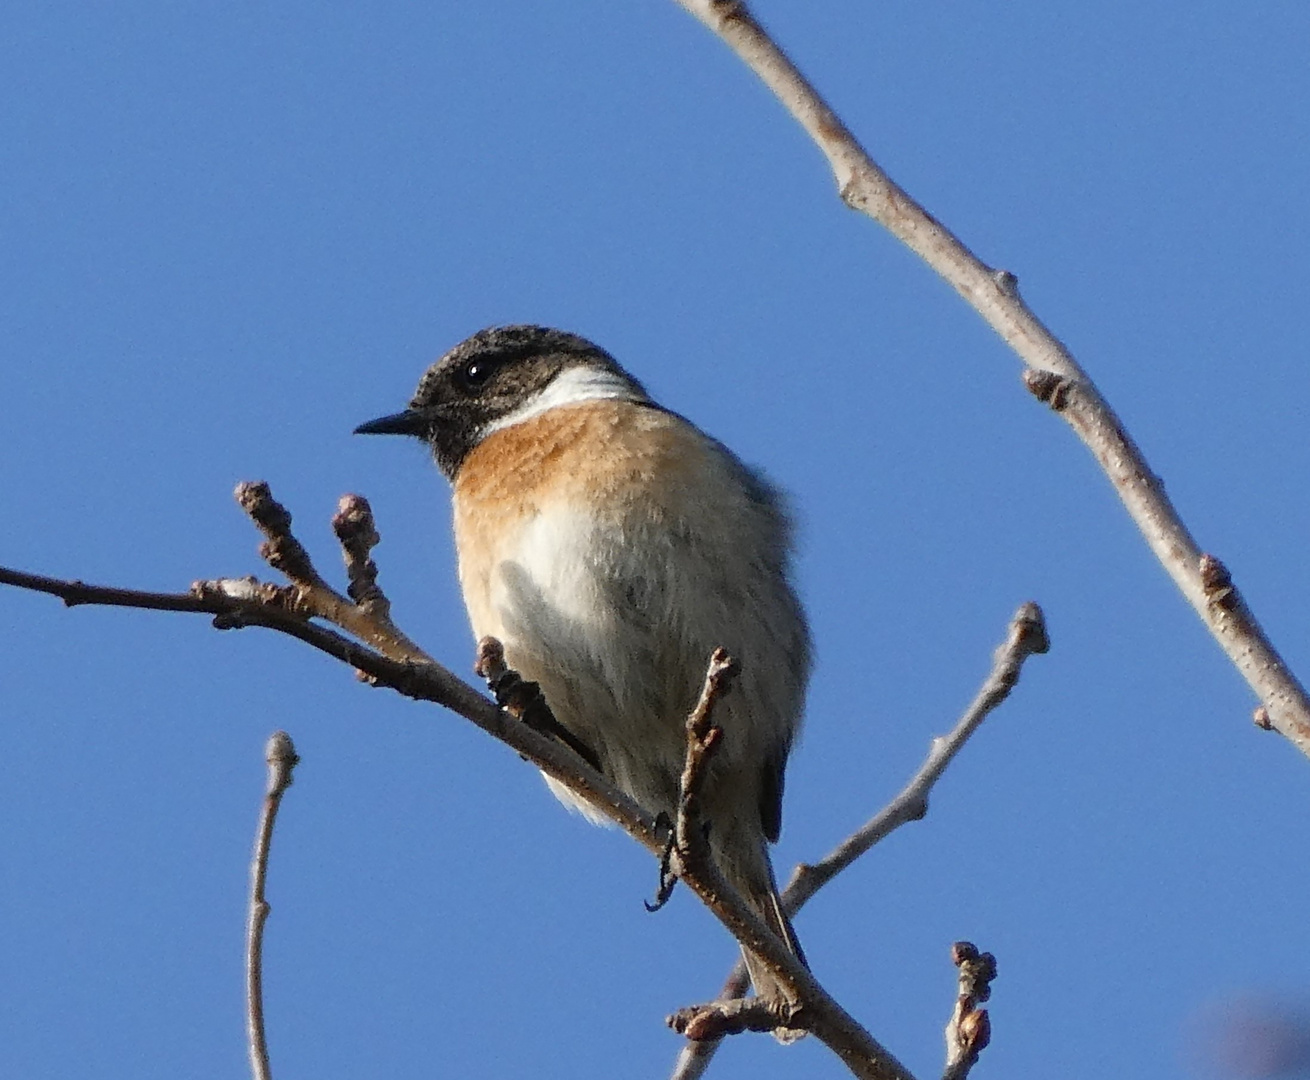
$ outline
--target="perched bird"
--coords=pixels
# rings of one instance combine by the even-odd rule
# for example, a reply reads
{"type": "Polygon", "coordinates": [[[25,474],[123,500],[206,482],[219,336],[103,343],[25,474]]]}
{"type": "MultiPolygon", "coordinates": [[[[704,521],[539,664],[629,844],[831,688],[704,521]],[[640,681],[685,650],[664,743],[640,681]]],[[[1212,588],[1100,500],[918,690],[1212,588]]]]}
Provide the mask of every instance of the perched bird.
{"type": "MultiPolygon", "coordinates": [[[[714,715],[723,733],[701,795],[712,856],[726,877],[799,957],[800,948],[779,900],[767,848],[779,837],[785,766],[800,723],[811,652],[807,621],[789,578],[793,526],[777,489],[720,443],[650,399],[641,385],[601,348],[574,334],[529,324],[485,329],[457,345],[426,371],[407,410],[361,425],[357,433],[411,435],[425,441],[452,487],[460,585],[475,635],[500,638],[508,665],[540,685],[556,719],[607,777],[649,811],[674,814],[685,751],[685,719],[698,697],[711,653],[720,645],[741,663],[740,675],[714,715]]],[[[776,997],[776,988],[751,954],[745,956],[758,994],[776,997]]],[[[595,811],[547,777],[556,796],[595,821],[595,811]]]]}

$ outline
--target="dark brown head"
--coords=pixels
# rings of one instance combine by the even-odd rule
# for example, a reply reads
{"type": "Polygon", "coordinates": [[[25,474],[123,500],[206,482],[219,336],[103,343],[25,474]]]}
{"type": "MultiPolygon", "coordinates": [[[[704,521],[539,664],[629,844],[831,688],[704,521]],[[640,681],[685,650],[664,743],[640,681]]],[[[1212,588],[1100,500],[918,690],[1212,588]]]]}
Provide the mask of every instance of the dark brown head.
{"type": "Polygon", "coordinates": [[[454,347],[425,372],[406,411],[374,420],[355,428],[357,434],[406,434],[426,441],[443,473],[452,481],[466,456],[487,434],[557,406],[598,398],[619,398],[648,403],[644,390],[607,352],[583,338],[563,331],[528,324],[484,329],[454,347]]]}

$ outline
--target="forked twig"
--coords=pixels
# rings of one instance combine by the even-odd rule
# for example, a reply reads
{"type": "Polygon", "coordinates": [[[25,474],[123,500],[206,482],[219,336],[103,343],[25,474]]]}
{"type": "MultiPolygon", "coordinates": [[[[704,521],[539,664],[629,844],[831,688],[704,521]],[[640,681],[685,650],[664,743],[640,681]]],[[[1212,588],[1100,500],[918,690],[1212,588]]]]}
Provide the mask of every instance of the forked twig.
{"type": "Polygon", "coordinates": [[[699,879],[714,892],[730,896],[733,919],[727,923],[740,943],[753,953],[784,993],[776,1000],[719,1000],[685,1008],[668,1017],[669,1026],[693,1040],[703,1040],[715,1045],[726,1035],[748,1031],[802,1030],[812,1032],[839,1055],[855,1076],[875,1080],[911,1080],[908,1071],[825,992],[801,960],[773,933],[718,872],[699,826],[698,801],[709,761],[719,741],[721,730],[713,726],[711,713],[737,671],[735,663],[723,649],[716,649],[710,661],[701,695],[686,724],[687,744],[674,837],[669,853],[676,862],[672,872],[686,880],[699,879]]]}
{"type": "MultiPolygon", "coordinates": [[[[685,723],[687,741],[675,820],[670,823],[667,845],[660,864],[660,880],[655,901],[646,905],[652,913],[663,907],[671,896],[678,880],[677,860],[706,857],[706,848],[700,830],[699,797],[709,762],[721,739],[722,730],[713,725],[712,716],[718,700],[728,693],[740,667],[721,646],[711,655],[700,695],[685,723]]],[[[674,1014],[668,1022],[678,1030],[675,1019],[679,1014],[674,1014]]]]}
{"type": "MultiPolygon", "coordinates": [[[[1030,601],[1018,607],[1009,624],[1006,639],[994,652],[992,667],[976,695],[949,733],[933,739],[927,758],[907,784],[882,810],[817,863],[798,865],[781,897],[789,915],[793,915],[821,888],[898,827],[926,816],[930,792],[979,725],[1004,701],[1018,681],[1022,666],[1031,655],[1048,652],[1050,643],[1041,609],[1030,601]]],[[[670,1080],[696,1080],[703,1075],[719,1044],[715,1039],[690,1040],[680,1051],[670,1080]]],[[[720,991],[719,1002],[743,998],[750,985],[745,963],[739,960],[720,991]]]]}
{"type": "Polygon", "coordinates": [[[238,483],[234,496],[267,538],[259,549],[261,557],[291,580],[290,593],[293,608],[306,616],[323,618],[395,659],[432,664],[434,660],[394,626],[389,615],[390,606],[376,582],[376,569],[367,553],[379,540],[368,502],[360,496],[344,496],[333,519],[334,530],[341,540],[352,592],[359,592],[358,600],[348,599],[329,586],[315,569],[309,554],[291,531],[291,515],[273,497],[266,481],[238,483]]]}

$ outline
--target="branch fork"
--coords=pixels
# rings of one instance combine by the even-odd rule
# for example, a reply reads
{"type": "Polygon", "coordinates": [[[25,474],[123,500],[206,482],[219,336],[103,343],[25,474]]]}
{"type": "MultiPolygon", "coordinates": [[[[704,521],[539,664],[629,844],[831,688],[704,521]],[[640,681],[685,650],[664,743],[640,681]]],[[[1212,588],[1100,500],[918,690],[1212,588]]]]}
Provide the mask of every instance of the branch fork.
{"type": "MultiPolygon", "coordinates": [[[[241,482],[234,491],[237,502],[266,537],[258,550],[261,557],[290,580],[284,609],[305,618],[322,618],[395,659],[433,664],[433,659],[396,628],[390,617],[390,604],[377,582],[377,568],[371,557],[371,550],[380,540],[369,504],[362,496],[348,494],[341,499],[331,524],[341,544],[349,582],[349,599],[328,585],[316,569],[306,549],[291,531],[292,515],[274,498],[266,481],[241,482]]],[[[235,590],[226,579],[213,582],[200,582],[192,589],[201,593],[213,589],[230,594],[235,590]]]]}
{"type": "MultiPolygon", "coordinates": [[[[833,999],[718,871],[705,840],[697,806],[721,735],[713,723],[714,706],[729,690],[737,665],[720,649],[710,660],[700,698],[687,721],[687,744],[676,821],[659,820],[618,789],[567,741],[541,694],[506,667],[503,647],[493,639],[480,645],[477,668],[498,696],[495,704],[426,655],[393,625],[370,553],[378,538],[366,500],[352,495],[343,499],[333,523],[345,555],[349,597],[341,595],[325,582],[291,531],[291,516],[273,498],[266,484],[242,484],[237,499],[265,535],[260,553],[291,579],[281,586],[248,577],[200,581],[187,593],[156,593],[96,586],[0,568],[0,583],[53,594],[68,604],[101,604],[210,614],[219,627],[264,626],[292,636],[357,669],[375,684],[450,708],[502,742],[602,812],[657,856],[667,854],[666,881],[682,880],[739,941],[766,964],[782,991],[781,1001],[744,1000],[745,980],[721,1000],[681,1011],[669,1019],[675,1029],[700,1040],[686,1045],[702,1051],[679,1076],[699,1075],[721,1036],[744,1031],[807,1030],[833,1050],[855,1076],[869,1080],[913,1080],[909,1071],[833,999]]],[[[982,718],[1007,695],[1026,656],[1045,649],[1045,634],[1036,605],[1022,607],[980,699],[952,733],[937,743],[913,785],[915,813],[889,822],[885,812],[830,857],[805,869],[789,888],[783,902],[793,914],[805,899],[890,829],[923,812],[927,792],[982,718]]]]}
{"type": "MultiPolygon", "coordinates": [[[[993,653],[992,666],[975,697],[949,732],[932,738],[926,759],[909,781],[888,804],[820,861],[798,865],[782,894],[783,907],[793,917],[809,899],[846,868],[899,827],[927,816],[930,792],[984,720],[1005,701],[1018,682],[1023,665],[1032,656],[1047,652],[1051,645],[1042,610],[1036,603],[1026,602],[1016,610],[1007,628],[1006,638],[993,653]]],[[[703,1075],[719,1046],[719,1036],[699,1034],[713,1028],[708,1025],[681,1051],[672,1074],[673,1080],[694,1080],[703,1075]]],[[[725,1009],[728,1002],[743,998],[750,985],[744,962],[739,960],[727,979],[714,1006],[725,1009]]],[[[723,1035],[747,1028],[733,1028],[731,1013],[725,1013],[723,1035]]],[[[670,1023],[687,1013],[689,1023],[691,1009],[670,1017],[670,1023]]]]}
{"type": "Polygon", "coordinates": [[[712,715],[717,701],[728,693],[740,668],[722,647],[717,647],[711,656],[700,696],[685,724],[687,745],[679,787],[679,797],[675,820],[671,820],[663,813],[658,819],[667,832],[667,838],[660,862],[659,884],[655,901],[646,903],[647,911],[656,912],[670,900],[680,874],[680,868],[689,860],[708,860],[708,851],[704,842],[708,823],[700,823],[699,796],[711,758],[722,736],[722,729],[712,725],[712,715]]]}

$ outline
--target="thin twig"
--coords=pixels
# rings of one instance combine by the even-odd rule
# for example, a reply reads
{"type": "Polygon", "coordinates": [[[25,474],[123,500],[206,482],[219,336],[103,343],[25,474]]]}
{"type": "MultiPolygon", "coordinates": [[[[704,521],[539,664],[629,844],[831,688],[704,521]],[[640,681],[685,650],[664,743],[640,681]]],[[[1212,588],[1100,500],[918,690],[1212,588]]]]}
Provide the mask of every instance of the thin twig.
{"type": "MultiPolygon", "coordinates": [[[[674,864],[676,860],[708,859],[707,850],[701,830],[699,799],[710,760],[720,743],[723,730],[713,725],[712,716],[718,701],[728,693],[740,669],[736,661],[721,647],[717,647],[710,658],[700,695],[685,723],[687,740],[675,818],[671,825],[667,846],[660,864],[660,881],[655,901],[646,905],[652,913],[663,907],[671,897],[678,879],[678,871],[674,864]]],[[[669,1019],[670,1025],[681,1031],[676,1022],[677,1013],[669,1019]]]]}
{"type": "MultiPolygon", "coordinates": [[[[267,537],[259,549],[260,556],[291,580],[298,606],[307,616],[323,618],[394,658],[426,663],[434,660],[391,623],[388,604],[356,604],[328,585],[314,567],[308,552],[291,531],[291,514],[274,499],[266,481],[238,483],[235,493],[236,500],[267,537]]],[[[355,521],[343,523],[347,534],[343,542],[357,545],[344,551],[348,567],[357,560],[362,539],[359,534],[372,527],[371,515],[366,500],[356,496],[344,496],[342,502],[357,498],[362,506],[354,505],[355,521]]],[[[334,523],[334,528],[342,516],[340,509],[334,523]]],[[[355,567],[357,577],[364,571],[355,567]]]]}
{"type": "MultiPolygon", "coordinates": [[[[678,805],[664,856],[661,860],[659,886],[654,903],[645,905],[652,912],[661,909],[671,896],[678,880],[678,871],[673,865],[674,859],[706,858],[706,849],[699,831],[699,795],[710,758],[721,740],[722,730],[713,725],[712,716],[718,701],[728,693],[739,671],[739,664],[721,647],[717,647],[710,658],[700,695],[685,724],[687,740],[683,771],[680,778],[678,805]]],[[[682,1030],[671,1016],[670,1025],[682,1030]]]]}
{"type": "Polygon", "coordinates": [[[381,540],[368,500],[361,495],[347,494],[340,499],[331,524],[341,546],[349,583],[347,593],[358,611],[365,617],[363,625],[379,627],[387,645],[410,659],[431,662],[431,658],[396,627],[391,616],[391,604],[378,582],[378,568],[371,555],[372,550],[381,540]]]}
{"type": "Polygon", "coordinates": [[[709,764],[721,740],[723,730],[713,725],[713,715],[719,701],[730,692],[734,680],[740,669],[738,663],[722,647],[715,649],[709,661],[701,693],[685,724],[687,740],[683,771],[679,782],[679,801],[675,827],[676,844],[680,854],[704,853],[708,850],[703,843],[704,838],[700,828],[699,801],[709,764]]]}
{"type": "Polygon", "coordinates": [[[1068,350],[1024,304],[1014,274],[987,266],[880,168],[836,114],[751,14],[745,0],[676,0],[718,35],[779,99],[827,158],[844,202],[883,225],[951,285],[1016,352],[1028,368],[1024,375],[1030,389],[1060,413],[1095,456],[1151,549],[1264,706],[1271,725],[1310,757],[1310,698],[1234,590],[1229,605],[1213,604],[1202,579],[1203,553],[1168,498],[1161,483],[1107,401],[1068,350]]]}
{"type": "Polygon", "coordinates": [[[57,596],[68,606],[97,605],[210,614],[219,629],[262,627],[291,636],[369,676],[373,681],[409,697],[439,704],[464,717],[602,810],[656,855],[662,851],[663,837],[654,818],[592,769],[580,768],[576,756],[524,724],[518,723],[439,663],[397,660],[328,628],[313,623],[301,597],[289,595],[288,589],[249,578],[197,581],[189,593],[165,593],[101,586],[31,574],[0,567],[0,583],[57,596]]]}
{"type": "Polygon", "coordinates": [[[285,731],[278,731],[267,741],[265,755],[268,766],[267,784],[258,826],[255,848],[251,866],[251,891],[247,927],[246,970],[247,974],[247,1030],[251,1067],[254,1080],[272,1080],[264,1021],[262,978],[262,954],[264,927],[271,909],[265,897],[267,870],[274,824],[283,795],[292,782],[292,773],[299,760],[290,737],[285,731]]]}
{"type": "Polygon", "coordinates": [[[84,605],[128,607],[140,609],[217,614],[221,613],[211,603],[195,595],[187,593],[163,593],[86,584],[80,581],[59,579],[0,567],[0,583],[31,591],[39,592],[58,597],[68,608],[84,605]]]}
{"type": "Polygon", "coordinates": [[[782,897],[789,913],[798,911],[820,888],[895,829],[926,816],[930,791],[981,723],[1005,700],[1018,681],[1023,664],[1031,655],[1046,653],[1050,646],[1043,613],[1036,603],[1026,602],[1017,609],[1008,627],[1006,640],[995,651],[991,670],[976,695],[950,732],[933,739],[926,760],[907,784],[879,813],[821,860],[813,864],[800,864],[794,872],[782,897]]]}
{"type": "Polygon", "coordinates": [[[773,1003],[756,997],[738,998],[684,1008],[668,1017],[668,1026],[691,1041],[718,1040],[748,1031],[768,1033],[779,1027],[779,1017],[773,1003]]]}
{"type": "Polygon", "coordinates": [[[981,952],[971,942],[959,941],[952,946],[952,961],[958,969],[958,985],[956,1002],[945,1032],[947,1050],[943,1080],[965,1080],[982,1050],[990,1043],[991,1031],[989,1013],[978,1006],[990,998],[991,983],[997,976],[996,958],[989,952],[981,952]]]}
{"type": "Polygon", "coordinates": [[[377,582],[378,568],[371,556],[372,550],[382,539],[376,528],[370,504],[364,497],[356,494],[346,494],[340,499],[331,523],[342,549],[349,583],[347,594],[357,605],[366,606],[375,617],[389,615],[390,604],[377,582]]]}
{"type": "MultiPolygon", "coordinates": [[[[782,989],[785,1001],[766,1003],[769,1012],[768,1031],[778,1027],[805,1029],[829,1047],[859,1080],[913,1080],[912,1074],[828,993],[799,959],[747,904],[720,873],[712,858],[681,858],[678,875],[715,914],[741,944],[757,956],[782,989]]],[[[713,1002],[679,1011],[678,1018],[704,1017],[707,1024],[726,1022],[735,1014],[765,1023],[762,1012],[723,1002],[713,1002]]],[[[670,1017],[670,1022],[675,1028],[680,1020],[670,1017]]]]}
{"type": "MultiPolygon", "coordinates": [[[[1017,609],[1008,626],[1006,640],[995,650],[991,669],[974,698],[949,733],[933,738],[926,760],[897,795],[868,822],[817,863],[798,865],[781,897],[787,914],[794,916],[815,893],[896,828],[926,816],[929,793],[976,729],[1007,697],[1017,683],[1024,662],[1032,655],[1049,651],[1049,639],[1040,607],[1029,601],[1017,609]]],[[[670,1080],[698,1080],[704,1073],[717,1049],[718,1041],[710,1039],[688,1043],[681,1049],[670,1080]]],[[[750,984],[744,961],[738,961],[718,996],[720,1002],[743,997],[750,984]]]]}
{"type": "Polygon", "coordinates": [[[710,760],[721,738],[721,730],[713,725],[713,712],[717,703],[729,690],[738,665],[721,647],[711,657],[701,694],[686,723],[687,743],[672,850],[676,876],[688,882],[704,901],[706,888],[713,897],[729,900],[721,917],[740,943],[768,970],[783,992],[779,1000],[757,1000],[747,1005],[734,1001],[716,1001],[683,1009],[668,1018],[669,1026],[691,1038],[717,1040],[724,1035],[749,1030],[801,1030],[810,1031],[833,1050],[856,1076],[870,1080],[910,1080],[910,1073],[826,992],[803,963],[743,900],[720,873],[711,856],[700,827],[698,803],[710,760]]]}

